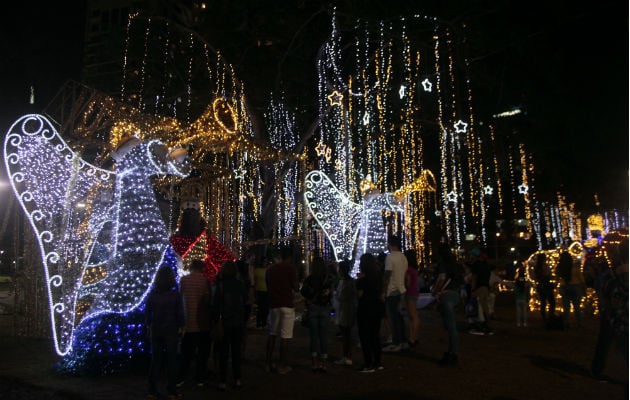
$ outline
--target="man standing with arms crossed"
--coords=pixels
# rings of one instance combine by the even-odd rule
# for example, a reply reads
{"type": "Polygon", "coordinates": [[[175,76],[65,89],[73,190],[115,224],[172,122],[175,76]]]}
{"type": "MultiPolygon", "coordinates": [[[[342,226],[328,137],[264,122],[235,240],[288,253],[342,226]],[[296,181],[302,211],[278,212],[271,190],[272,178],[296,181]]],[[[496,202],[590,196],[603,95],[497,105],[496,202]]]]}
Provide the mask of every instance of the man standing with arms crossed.
{"type": "Polygon", "coordinates": [[[291,261],[292,257],[292,252],[290,247],[281,247],[279,257],[274,264],[267,269],[266,276],[267,287],[270,310],[269,315],[269,333],[266,352],[266,370],[270,372],[276,370],[275,366],[272,363],[272,357],[275,346],[276,337],[279,335],[281,339],[279,346],[279,364],[277,368],[277,373],[284,374],[289,372],[293,369],[287,365],[287,349],[289,341],[293,336],[293,330],[295,318],[294,295],[298,291],[297,272],[295,267],[291,261]]]}

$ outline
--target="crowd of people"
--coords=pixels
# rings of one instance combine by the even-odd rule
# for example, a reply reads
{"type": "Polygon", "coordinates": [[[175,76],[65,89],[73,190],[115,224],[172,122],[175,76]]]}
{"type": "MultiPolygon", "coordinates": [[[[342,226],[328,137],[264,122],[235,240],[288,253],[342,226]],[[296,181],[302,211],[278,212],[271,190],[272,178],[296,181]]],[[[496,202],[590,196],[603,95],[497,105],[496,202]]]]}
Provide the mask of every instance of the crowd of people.
{"type": "MultiPolygon", "coordinates": [[[[446,242],[440,243],[429,266],[419,266],[415,251],[401,251],[400,237],[390,235],[387,242],[389,253],[379,255],[363,254],[359,261],[359,274],[352,278],[353,260],[332,263],[319,256],[311,260],[309,274],[300,281],[291,248],[282,246],[270,261],[249,264],[243,261],[227,261],[212,284],[202,272],[203,260],[192,260],[189,275],[182,276],[178,285],[174,269],[167,266],[159,268],[154,286],[147,299],[146,320],[151,345],[152,357],[149,379],[149,398],[158,398],[158,377],[161,364],[166,363],[168,397],[179,398],[178,389],[192,375],[196,386],[207,386],[208,362],[212,353],[218,368],[218,390],[226,390],[229,375],[234,388],[242,387],[241,359],[245,346],[248,321],[255,305],[255,328],[267,331],[265,370],[270,373],[286,374],[291,372],[290,348],[297,319],[308,329],[312,373],[326,373],[330,357],[329,338],[334,328],[342,349],[332,363],[349,367],[360,358],[353,355],[353,347],[359,346],[362,355],[359,373],[372,373],[384,369],[381,352],[401,352],[418,344],[420,328],[418,308],[431,303],[440,313],[448,344],[438,365],[445,367],[458,366],[459,359],[458,307],[462,306],[469,325],[468,333],[479,335],[492,335],[491,321],[494,317],[494,300],[499,283],[513,286],[516,327],[526,327],[530,295],[537,295],[544,324],[556,318],[568,327],[571,305],[574,309],[577,328],[581,325],[580,301],[584,287],[584,281],[578,265],[567,252],[562,253],[555,271],[564,311],[561,317],[555,314],[555,295],[545,255],[537,257],[532,276],[524,259],[516,268],[514,279],[504,283],[479,247],[468,250],[465,259],[458,259],[446,242]],[[302,314],[296,313],[296,302],[305,304],[302,314]],[[181,352],[178,358],[178,343],[181,339],[181,352]],[[353,340],[356,327],[358,343],[353,340]],[[189,373],[194,360],[194,374],[189,373]]],[[[597,292],[600,296],[600,332],[591,370],[594,377],[600,378],[612,343],[618,344],[627,361],[628,329],[627,281],[628,253],[626,238],[613,265],[598,278],[597,292]]]]}

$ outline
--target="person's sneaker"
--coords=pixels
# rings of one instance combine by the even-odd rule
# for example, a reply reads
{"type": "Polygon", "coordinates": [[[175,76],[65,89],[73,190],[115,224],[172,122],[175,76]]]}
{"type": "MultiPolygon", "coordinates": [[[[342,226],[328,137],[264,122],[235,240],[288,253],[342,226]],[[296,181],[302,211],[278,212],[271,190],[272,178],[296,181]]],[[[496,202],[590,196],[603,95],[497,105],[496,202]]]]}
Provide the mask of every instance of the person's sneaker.
{"type": "Polygon", "coordinates": [[[186,382],[182,379],[183,380],[178,380],[178,381],[175,386],[178,388],[181,388],[184,384],[186,382]]]}
{"type": "Polygon", "coordinates": [[[375,367],[375,369],[376,371],[380,371],[384,370],[384,367],[381,365],[379,365],[375,367]]]}
{"type": "Polygon", "coordinates": [[[219,391],[225,391],[226,389],[226,383],[219,383],[217,387],[219,391]]]}
{"type": "Polygon", "coordinates": [[[376,371],[373,368],[369,367],[365,367],[359,370],[360,373],[372,373],[376,371]]]}
{"type": "Polygon", "coordinates": [[[288,366],[280,366],[282,367],[278,367],[277,371],[278,373],[283,375],[288,373],[292,371],[292,367],[288,366]]]}
{"type": "Polygon", "coordinates": [[[401,350],[401,346],[399,345],[390,344],[390,345],[386,346],[381,350],[384,352],[398,352],[401,350]]]}
{"type": "Polygon", "coordinates": [[[494,330],[493,332],[490,328],[486,328],[485,330],[484,328],[483,334],[486,335],[494,335],[494,330]]]}
{"type": "Polygon", "coordinates": [[[238,388],[242,388],[242,383],[240,379],[237,379],[235,382],[235,387],[238,388]]]}
{"type": "Polygon", "coordinates": [[[470,330],[467,332],[474,335],[484,335],[484,333],[483,331],[476,328],[474,328],[470,330]]]}
{"type": "Polygon", "coordinates": [[[203,381],[198,381],[196,384],[196,386],[202,388],[202,387],[206,387],[207,386],[207,382],[203,381]]]}
{"type": "Polygon", "coordinates": [[[274,364],[270,365],[266,365],[265,367],[265,371],[269,373],[277,372],[277,366],[274,364]]]}
{"type": "Polygon", "coordinates": [[[400,345],[400,349],[402,350],[406,350],[410,348],[410,345],[406,342],[401,342],[400,345]]]}
{"type": "Polygon", "coordinates": [[[342,365],[351,366],[352,364],[352,360],[345,357],[344,357],[339,360],[334,361],[334,364],[337,365],[342,365]]]}

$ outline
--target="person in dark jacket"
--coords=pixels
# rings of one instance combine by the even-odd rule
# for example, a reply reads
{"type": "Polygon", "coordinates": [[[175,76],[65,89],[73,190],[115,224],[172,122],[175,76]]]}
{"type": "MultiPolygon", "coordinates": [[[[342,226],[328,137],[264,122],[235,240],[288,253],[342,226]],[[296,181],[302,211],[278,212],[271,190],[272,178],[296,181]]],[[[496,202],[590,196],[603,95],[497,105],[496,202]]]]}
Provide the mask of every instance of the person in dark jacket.
{"type": "Polygon", "coordinates": [[[238,269],[236,263],[232,261],[226,261],[223,266],[217,278],[213,304],[215,324],[222,324],[223,336],[218,344],[220,355],[219,361],[220,379],[218,389],[224,391],[226,387],[228,358],[231,352],[232,362],[232,370],[235,387],[241,388],[241,345],[245,328],[246,305],[248,296],[248,289],[244,281],[238,278],[238,269]]]}
{"type": "Polygon", "coordinates": [[[163,355],[165,357],[167,370],[167,390],[169,399],[175,399],[180,397],[176,389],[177,367],[177,349],[179,338],[183,332],[183,328],[185,324],[183,301],[182,297],[178,290],[173,269],[167,265],[162,265],[157,272],[153,287],[147,298],[145,313],[145,319],[151,345],[151,363],[149,377],[149,398],[158,398],[158,386],[160,370],[163,355]]]}

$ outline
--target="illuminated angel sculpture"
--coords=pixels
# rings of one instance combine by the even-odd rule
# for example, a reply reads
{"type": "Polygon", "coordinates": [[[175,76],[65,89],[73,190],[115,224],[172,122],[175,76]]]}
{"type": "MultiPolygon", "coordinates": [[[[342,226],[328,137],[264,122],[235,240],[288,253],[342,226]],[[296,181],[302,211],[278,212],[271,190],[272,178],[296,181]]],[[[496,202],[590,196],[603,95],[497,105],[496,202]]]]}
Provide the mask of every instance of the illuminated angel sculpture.
{"type": "Polygon", "coordinates": [[[170,151],[158,141],[142,142],[136,138],[124,139],[112,155],[116,162],[114,171],[102,169],[86,162],[65,143],[47,118],[41,115],[31,114],[18,119],[7,133],[4,150],[6,167],[13,189],[35,232],[43,260],[55,346],[58,355],[65,355],[73,350],[73,331],[83,322],[100,315],[126,313],[135,309],[141,304],[169,247],[168,233],[160,213],[150,180],[151,175],[172,174],[182,177],[187,175],[190,168],[186,151],[180,148],[170,151]]]}
{"type": "Polygon", "coordinates": [[[348,196],[337,189],[332,181],[323,172],[315,170],[308,173],[306,177],[305,186],[306,190],[304,195],[309,210],[326,235],[332,246],[337,261],[354,258],[358,260],[363,253],[379,253],[387,250],[387,232],[382,216],[382,211],[404,211],[401,200],[391,193],[380,193],[369,177],[362,181],[361,190],[363,197],[362,204],[352,202],[348,196]],[[358,242],[356,252],[354,248],[358,235],[358,242]]]}

